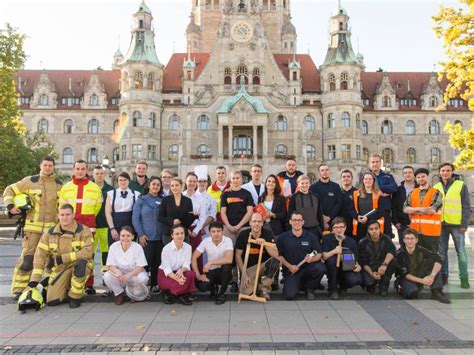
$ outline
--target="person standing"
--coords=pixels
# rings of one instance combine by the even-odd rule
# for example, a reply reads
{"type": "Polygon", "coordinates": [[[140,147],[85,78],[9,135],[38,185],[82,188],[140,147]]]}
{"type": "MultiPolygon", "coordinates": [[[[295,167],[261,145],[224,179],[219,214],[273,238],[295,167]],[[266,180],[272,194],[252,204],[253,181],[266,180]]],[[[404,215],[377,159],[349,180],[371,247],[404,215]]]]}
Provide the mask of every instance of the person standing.
{"type": "Polygon", "coordinates": [[[354,237],[352,234],[352,225],[353,221],[350,212],[350,208],[353,204],[353,194],[356,189],[353,185],[353,173],[348,169],[342,171],[340,176],[341,178],[342,205],[340,212],[340,216],[344,218],[346,222],[346,230],[345,235],[354,237]]]}
{"type": "Polygon", "coordinates": [[[132,222],[140,244],[143,248],[147,263],[146,270],[150,275],[150,290],[152,294],[158,294],[159,290],[157,284],[158,267],[161,263],[161,255],[163,247],[162,236],[162,226],[158,219],[159,217],[159,209],[163,198],[161,180],[158,176],[152,176],[148,181],[143,193],[137,200],[133,207],[132,222]]]}
{"type": "Polygon", "coordinates": [[[304,219],[302,212],[294,211],[290,216],[290,221],[291,229],[278,237],[277,244],[280,260],[284,266],[283,271],[283,297],[288,300],[292,300],[296,298],[300,290],[306,291],[306,300],[315,300],[314,290],[318,289],[322,278],[326,272],[326,267],[322,260],[322,251],[319,240],[315,235],[303,229],[304,219]]]}
{"type": "Polygon", "coordinates": [[[264,206],[267,215],[267,219],[265,222],[268,227],[276,237],[286,231],[287,211],[285,198],[281,195],[281,191],[276,176],[271,174],[267,178],[265,182],[265,189],[260,199],[260,203],[264,206]]]}
{"type": "Polygon", "coordinates": [[[285,170],[277,174],[277,177],[284,197],[288,198],[296,192],[298,184],[298,178],[303,175],[303,172],[297,170],[297,164],[295,158],[288,158],[285,164],[285,170]],[[290,188],[286,188],[287,185],[290,188]]]}
{"type": "Polygon", "coordinates": [[[108,225],[110,231],[109,236],[109,248],[114,242],[119,240],[119,235],[120,231],[123,226],[132,226],[132,220],[133,208],[140,194],[137,190],[133,190],[129,188],[130,181],[130,177],[127,172],[123,172],[118,175],[118,188],[108,192],[106,202],[105,213],[108,225]]]}
{"type": "Polygon", "coordinates": [[[22,210],[15,206],[14,199],[16,195],[25,194],[29,197],[31,209],[26,210],[25,219],[24,231],[21,254],[17,261],[14,269],[12,278],[11,291],[16,300],[26,287],[31,275],[33,268],[33,258],[39,241],[43,233],[56,224],[57,216],[58,194],[61,188],[62,183],[54,173],[55,163],[54,159],[50,157],[44,157],[40,163],[40,172],[38,175],[28,176],[20,181],[6,187],[3,196],[3,201],[7,208],[10,214],[15,215],[21,214],[22,210]]]}
{"type": "Polygon", "coordinates": [[[291,196],[288,207],[288,216],[291,216],[293,212],[298,211],[303,215],[304,224],[303,229],[313,234],[321,241],[324,224],[321,205],[319,198],[312,193],[309,189],[310,185],[310,181],[309,177],[305,175],[301,175],[298,179],[298,191],[291,196]]]}
{"type": "MultiPolygon", "coordinates": [[[[99,186],[89,179],[87,162],[83,160],[77,160],[73,166],[73,176],[72,180],[64,185],[61,189],[59,196],[59,203],[72,205],[75,215],[75,219],[77,223],[82,224],[88,227],[94,236],[96,225],[96,217],[100,211],[103,203],[102,192],[99,186]]],[[[91,275],[86,283],[86,293],[90,295],[95,295],[93,269],[91,275]]]]}
{"type": "Polygon", "coordinates": [[[207,175],[201,175],[197,174],[198,178],[198,189],[197,193],[202,199],[205,206],[206,213],[207,217],[206,221],[204,223],[204,229],[206,237],[210,236],[209,227],[212,222],[216,221],[217,209],[217,205],[215,199],[211,197],[208,193],[208,184],[209,184],[207,175]]]}
{"type": "Polygon", "coordinates": [[[215,182],[210,185],[207,191],[210,196],[216,201],[216,220],[223,222],[220,215],[221,207],[221,199],[222,193],[230,188],[230,181],[227,181],[227,172],[225,166],[218,166],[216,169],[216,178],[215,182]]]}
{"type": "Polygon", "coordinates": [[[384,231],[384,222],[385,206],[383,205],[386,200],[383,200],[374,174],[370,172],[367,172],[362,175],[362,180],[359,190],[354,191],[353,200],[353,204],[351,207],[351,214],[353,218],[353,234],[357,240],[360,240],[366,236],[368,224],[367,223],[372,220],[377,220],[384,231]]]}
{"type": "MultiPolygon", "coordinates": [[[[97,250],[97,246],[100,246],[101,257],[102,261],[102,266],[106,265],[109,244],[108,239],[109,230],[105,214],[105,204],[103,203],[99,212],[96,217],[96,230],[95,234],[93,251],[95,252],[97,250]]],[[[93,174],[93,178],[95,183],[101,188],[103,201],[107,200],[107,192],[115,189],[105,181],[105,170],[103,166],[97,165],[99,166],[94,167],[93,174]]]]}
{"type": "Polygon", "coordinates": [[[405,201],[404,210],[410,217],[410,227],[418,231],[420,245],[434,253],[438,253],[439,239],[441,232],[441,214],[440,210],[443,204],[441,194],[438,190],[429,186],[429,171],[424,168],[420,168],[415,171],[415,176],[418,187],[414,188],[405,201]]]}
{"type": "Polygon", "coordinates": [[[376,153],[372,153],[369,158],[369,163],[370,171],[375,175],[377,183],[379,187],[380,191],[381,205],[384,211],[383,218],[384,216],[384,233],[392,238],[393,238],[392,228],[391,211],[391,195],[397,191],[397,185],[392,175],[389,173],[381,170],[381,156],[376,153]]]}
{"type": "Polygon", "coordinates": [[[340,186],[336,183],[330,180],[330,173],[329,166],[325,163],[319,164],[318,170],[321,178],[310,186],[310,191],[319,198],[323,216],[324,231],[329,233],[332,220],[340,215],[340,211],[342,207],[342,194],[340,186]]]}
{"type": "Polygon", "coordinates": [[[378,221],[372,221],[368,223],[368,235],[359,242],[359,261],[362,267],[362,275],[363,285],[369,293],[373,293],[378,285],[379,294],[383,297],[387,297],[391,278],[396,268],[394,260],[396,255],[396,249],[390,237],[384,234],[378,221]]]}
{"type": "Polygon", "coordinates": [[[138,162],[137,163],[135,167],[135,175],[134,177],[130,182],[129,186],[132,191],[136,191],[140,193],[140,194],[143,193],[143,190],[148,180],[147,174],[148,166],[147,162],[143,160],[142,160],[138,162]]]}
{"type": "Polygon", "coordinates": [[[93,269],[92,233],[88,227],[76,222],[73,207],[69,204],[64,204],[59,207],[58,217],[59,223],[46,231],[42,236],[39,242],[34,256],[33,269],[28,286],[32,288],[38,286],[44,272],[52,266],[48,281],[46,301],[49,306],[59,305],[69,297],[69,308],[76,308],[80,307],[85,285],[87,278],[93,269]]]}
{"type": "Polygon", "coordinates": [[[433,187],[439,190],[442,195],[443,200],[442,221],[442,228],[439,247],[439,251],[442,259],[442,268],[441,272],[444,284],[448,283],[449,267],[448,255],[449,239],[450,234],[453,239],[458,260],[459,275],[461,283],[461,288],[470,289],[468,270],[468,263],[467,254],[465,246],[465,232],[467,231],[470,214],[470,195],[466,184],[454,176],[454,166],[449,163],[444,163],[439,168],[439,173],[442,180],[433,187]]]}
{"type": "Polygon", "coordinates": [[[252,196],[255,207],[258,203],[260,198],[264,192],[265,186],[262,182],[262,166],[258,164],[253,164],[250,170],[251,180],[247,183],[242,185],[242,188],[250,192],[252,196]]]}
{"type": "Polygon", "coordinates": [[[408,196],[411,192],[416,186],[414,171],[414,168],[411,166],[405,166],[402,170],[403,181],[401,183],[398,187],[396,192],[392,195],[392,222],[397,230],[400,247],[404,248],[403,241],[403,233],[405,229],[409,226],[410,222],[410,216],[403,211],[405,202],[408,196]]]}
{"type": "Polygon", "coordinates": [[[345,220],[341,217],[336,217],[332,222],[332,234],[324,235],[322,248],[323,252],[323,259],[327,268],[329,299],[336,300],[341,296],[346,295],[348,289],[362,284],[361,267],[357,261],[358,253],[357,244],[353,238],[346,237],[345,233],[346,227],[345,220]],[[354,266],[352,270],[344,270],[343,266],[344,260],[344,255],[350,256],[354,266]],[[340,265],[337,265],[337,260],[339,254],[339,260],[340,265]]]}
{"type": "Polygon", "coordinates": [[[173,178],[173,174],[171,170],[169,169],[163,169],[160,175],[163,186],[162,191],[163,197],[166,196],[170,195],[171,193],[170,187],[172,178],[173,178]]]}
{"type": "Polygon", "coordinates": [[[418,293],[426,286],[430,287],[431,291],[431,297],[439,302],[448,304],[452,302],[449,299],[443,292],[443,283],[440,271],[442,266],[441,257],[437,254],[430,251],[418,245],[418,235],[417,231],[411,228],[407,228],[404,233],[404,239],[405,249],[400,250],[396,258],[397,278],[395,286],[398,293],[403,297],[409,299],[413,299],[418,297],[418,293]]]}

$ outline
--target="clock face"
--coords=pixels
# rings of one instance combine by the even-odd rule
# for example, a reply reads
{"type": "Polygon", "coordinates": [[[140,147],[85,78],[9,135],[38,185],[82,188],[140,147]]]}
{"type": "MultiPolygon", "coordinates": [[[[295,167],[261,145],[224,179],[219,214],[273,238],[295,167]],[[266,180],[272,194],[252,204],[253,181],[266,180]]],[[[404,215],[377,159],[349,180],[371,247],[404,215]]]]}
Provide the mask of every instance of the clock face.
{"type": "Polygon", "coordinates": [[[232,26],[231,33],[233,39],[237,42],[243,43],[248,41],[252,38],[253,34],[253,29],[251,25],[247,22],[242,21],[236,23],[232,26]]]}

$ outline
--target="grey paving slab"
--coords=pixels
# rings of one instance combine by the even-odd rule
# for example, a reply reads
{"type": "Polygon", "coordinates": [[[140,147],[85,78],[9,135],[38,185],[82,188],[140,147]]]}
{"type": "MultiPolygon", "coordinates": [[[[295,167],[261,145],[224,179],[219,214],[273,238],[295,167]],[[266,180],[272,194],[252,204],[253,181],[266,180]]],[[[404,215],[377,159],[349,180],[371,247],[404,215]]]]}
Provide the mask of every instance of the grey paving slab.
{"type": "Polygon", "coordinates": [[[16,337],[9,340],[8,344],[11,345],[35,345],[48,344],[56,338],[54,337],[26,337],[24,338],[20,337],[16,337]]]}
{"type": "Polygon", "coordinates": [[[323,350],[323,355],[341,355],[346,354],[346,351],[344,350],[323,350]]]}
{"type": "Polygon", "coordinates": [[[267,314],[264,310],[254,311],[242,311],[240,312],[231,310],[230,317],[230,321],[233,322],[245,321],[250,322],[263,322],[261,321],[267,322],[267,314]]]}
{"type": "Polygon", "coordinates": [[[179,322],[190,322],[192,319],[194,314],[194,310],[181,307],[179,308],[173,308],[163,307],[158,313],[152,322],[168,322],[172,323],[179,322]]]}
{"type": "Polygon", "coordinates": [[[184,343],[201,343],[205,344],[220,343],[228,343],[229,339],[228,336],[205,336],[207,337],[201,336],[186,336],[184,343]]]}
{"type": "Polygon", "coordinates": [[[365,355],[370,354],[368,350],[346,350],[346,354],[351,355],[365,355]]]}
{"type": "Polygon", "coordinates": [[[350,333],[335,333],[321,334],[317,333],[319,334],[314,334],[314,336],[317,342],[355,342],[359,341],[357,337],[354,334],[350,333]]]}
{"type": "Polygon", "coordinates": [[[295,302],[281,301],[273,300],[264,304],[264,309],[268,311],[270,310],[272,311],[276,310],[281,311],[295,311],[299,310],[298,304],[295,302]]]}
{"type": "Polygon", "coordinates": [[[140,337],[145,334],[147,330],[151,323],[139,322],[135,322],[131,323],[125,322],[115,322],[102,333],[102,337],[133,337],[138,336],[140,337]]]}
{"type": "Polygon", "coordinates": [[[115,321],[121,314],[121,312],[111,312],[105,311],[101,309],[100,312],[88,312],[82,316],[82,317],[77,320],[77,323],[85,324],[98,323],[109,323],[115,321]]]}
{"type": "Polygon", "coordinates": [[[63,336],[61,335],[51,341],[50,344],[73,344],[79,341],[80,341],[81,344],[94,344],[97,340],[100,337],[93,336],[95,337],[87,337],[81,336],[78,340],[78,337],[63,336]]]}
{"type": "Polygon", "coordinates": [[[193,322],[201,323],[212,322],[229,322],[231,316],[229,310],[226,311],[210,312],[195,312],[192,319],[193,322]]]}
{"type": "Polygon", "coordinates": [[[124,343],[139,343],[141,340],[142,336],[101,336],[103,337],[99,337],[95,343],[98,344],[105,344],[124,343]]]}
{"type": "Polygon", "coordinates": [[[99,323],[93,323],[89,324],[81,323],[77,323],[73,324],[68,328],[63,330],[60,335],[63,337],[98,337],[102,335],[109,327],[112,323],[105,323],[101,322],[99,323]]]}
{"type": "Polygon", "coordinates": [[[300,300],[296,301],[296,303],[301,310],[314,310],[323,309],[321,310],[333,309],[333,307],[331,303],[327,300],[308,301],[304,300],[300,300]]]}
{"type": "Polygon", "coordinates": [[[272,333],[272,340],[274,343],[278,343],[299,342],[314,342],[315,340],[314,336],[311,333],[307,334],[286,334],[272,333]]]}
{"type": "Polygon", "coordinates": [[[320,350],[299,350],[299,355],[321,355],[322,353],[322,351],[320,350]]]}
{"type": "Polygon", "coordinates": [[[114,320],[117,322],[152,322],[158,313],[158,311],[155,312],[151,311],[147,312],[141,311],[136,312],[132,311],[129,311],[122,313],[114,320]]]}

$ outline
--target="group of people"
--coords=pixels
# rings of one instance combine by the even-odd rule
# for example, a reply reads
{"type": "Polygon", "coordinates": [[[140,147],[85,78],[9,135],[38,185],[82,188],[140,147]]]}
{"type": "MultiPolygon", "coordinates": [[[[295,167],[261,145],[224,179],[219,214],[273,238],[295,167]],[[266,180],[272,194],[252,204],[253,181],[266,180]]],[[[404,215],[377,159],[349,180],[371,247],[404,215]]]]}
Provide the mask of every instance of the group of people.
{"type": "Polygon", "coordinates": [[[340,184],[330,180],[330,167],[323,162],[319,167],[319,180],[315,182],[298,170],[295,159],[288,159],[281,173],[263,178],[262,166],[255,164],[250,169],[251,180],[244,184],[242,173],[218,166],[212,184],[206,166],[199,166],[182,180],[167,169],[162,170],[160,176],[147,177],[147,161],[137,162],[133,180],[127,172],[119,173],[116,188],[105,182],[105,168],[95,165],[90,176],[87,163],[81,159],[73,164],[73,179],[64,185],[54,174],[54,160],[48,156],[41,161],[39,174],[27,177],[5,188],[4,201],[11,215],[23,214],[25,223],[21,254],[13,271],[12,292],[16,299],[29,290],[42,287],[48,306],[69,300],[70,307],[79,307],[84,293],[94,294],[94,254],[99,247],[102,259],[103,282],[119,306],[129,297],[132,301],[142,301],[152,294],[161,293],[165,303],[192,304],[196,291],[209,292],[216,304],[226,303],[228,290],[270,299],[271,292],[279,289],[280,278],[283,285],[282,292],[284,299],[296,299],[301,292],[311,301],[318,290],[325,290],[320,281],[327,274],[329,297],[334,300],[344,296],[349,288],[360,285],[369,292],[387,296],[392,275],[396,275],[395,288],[404,297],[415,298],[424,285],[431,288],[433,298],[446,303],[450,302],[442,290],[448,279],[447,253],[449,236],[453,238],[458,258],[461,287],[469,288],[464,234],[468,225],[470,205],[467,185],[455,177],[453,164],[447,163],[440,165],[440,182],[430,188],[429,171],[423,168],[403,167],[403,182],[398,187],[391,173],[381,170],[381,157],[373,153],[369,159],[369,167],[360,174],[358,187],[353,187],[354,177],[350,170],[342,171],[340,184]],[[398,252],[392,240],[392,222],[398,232],[400,247],[398,252]]]}

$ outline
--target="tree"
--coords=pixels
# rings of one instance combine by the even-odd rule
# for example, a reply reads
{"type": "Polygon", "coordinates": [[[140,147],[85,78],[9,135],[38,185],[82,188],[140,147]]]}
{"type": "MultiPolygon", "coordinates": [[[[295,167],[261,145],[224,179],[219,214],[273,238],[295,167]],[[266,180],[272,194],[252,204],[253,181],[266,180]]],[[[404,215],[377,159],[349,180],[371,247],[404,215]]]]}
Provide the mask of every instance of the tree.
{"type": "Polygon", "coordinates": [[[2,191],[7,185],[19,180],[25,176],[37,173],[40,160],[45,155],[55,155],[53,147],[47,140],[44,134],[38,133],[34,135],[30,135],[26,130],[24,125],[20,118],[20,111],[17,105],[17,96],[14,78],[16,73],[24,64],[26,57],[23,48],[25,37],[23,34],[19,34],[16,29],[7,24],[5,28],[0,30],[0,168],[0,191],[2,191]]]}
{"type": "Polygon", "coordinates": [[[458,154],[454,163],[457,169],[462,170],[469,170],[474,169],[474,116],[471,120],[471,129],[463,129],[462,124],[456,124],[454,125],[448,122],[445,127],[445,130],[450,133],[449,141],[452,147],[460,151],[459,156],[458,154]]]}
{"type": "Polygon", "coordinates": [[[461,96],[464,100],[468,101],[469,109],[474,112],[474,21],[473,17],[474,13],[474,3],[470,0],[458,0],[461,6],[457,9],[450,7],[440,6],[438,14],[432,17],[435,23],[434,29],[437,36],[443,40],[443,46],[448,60],[440,63],[442,67],[438,78],[440,81],[445,77],[450,81],[446,88],[444,96],[444,104],[446,105],[449,99],[461,96]]]}

